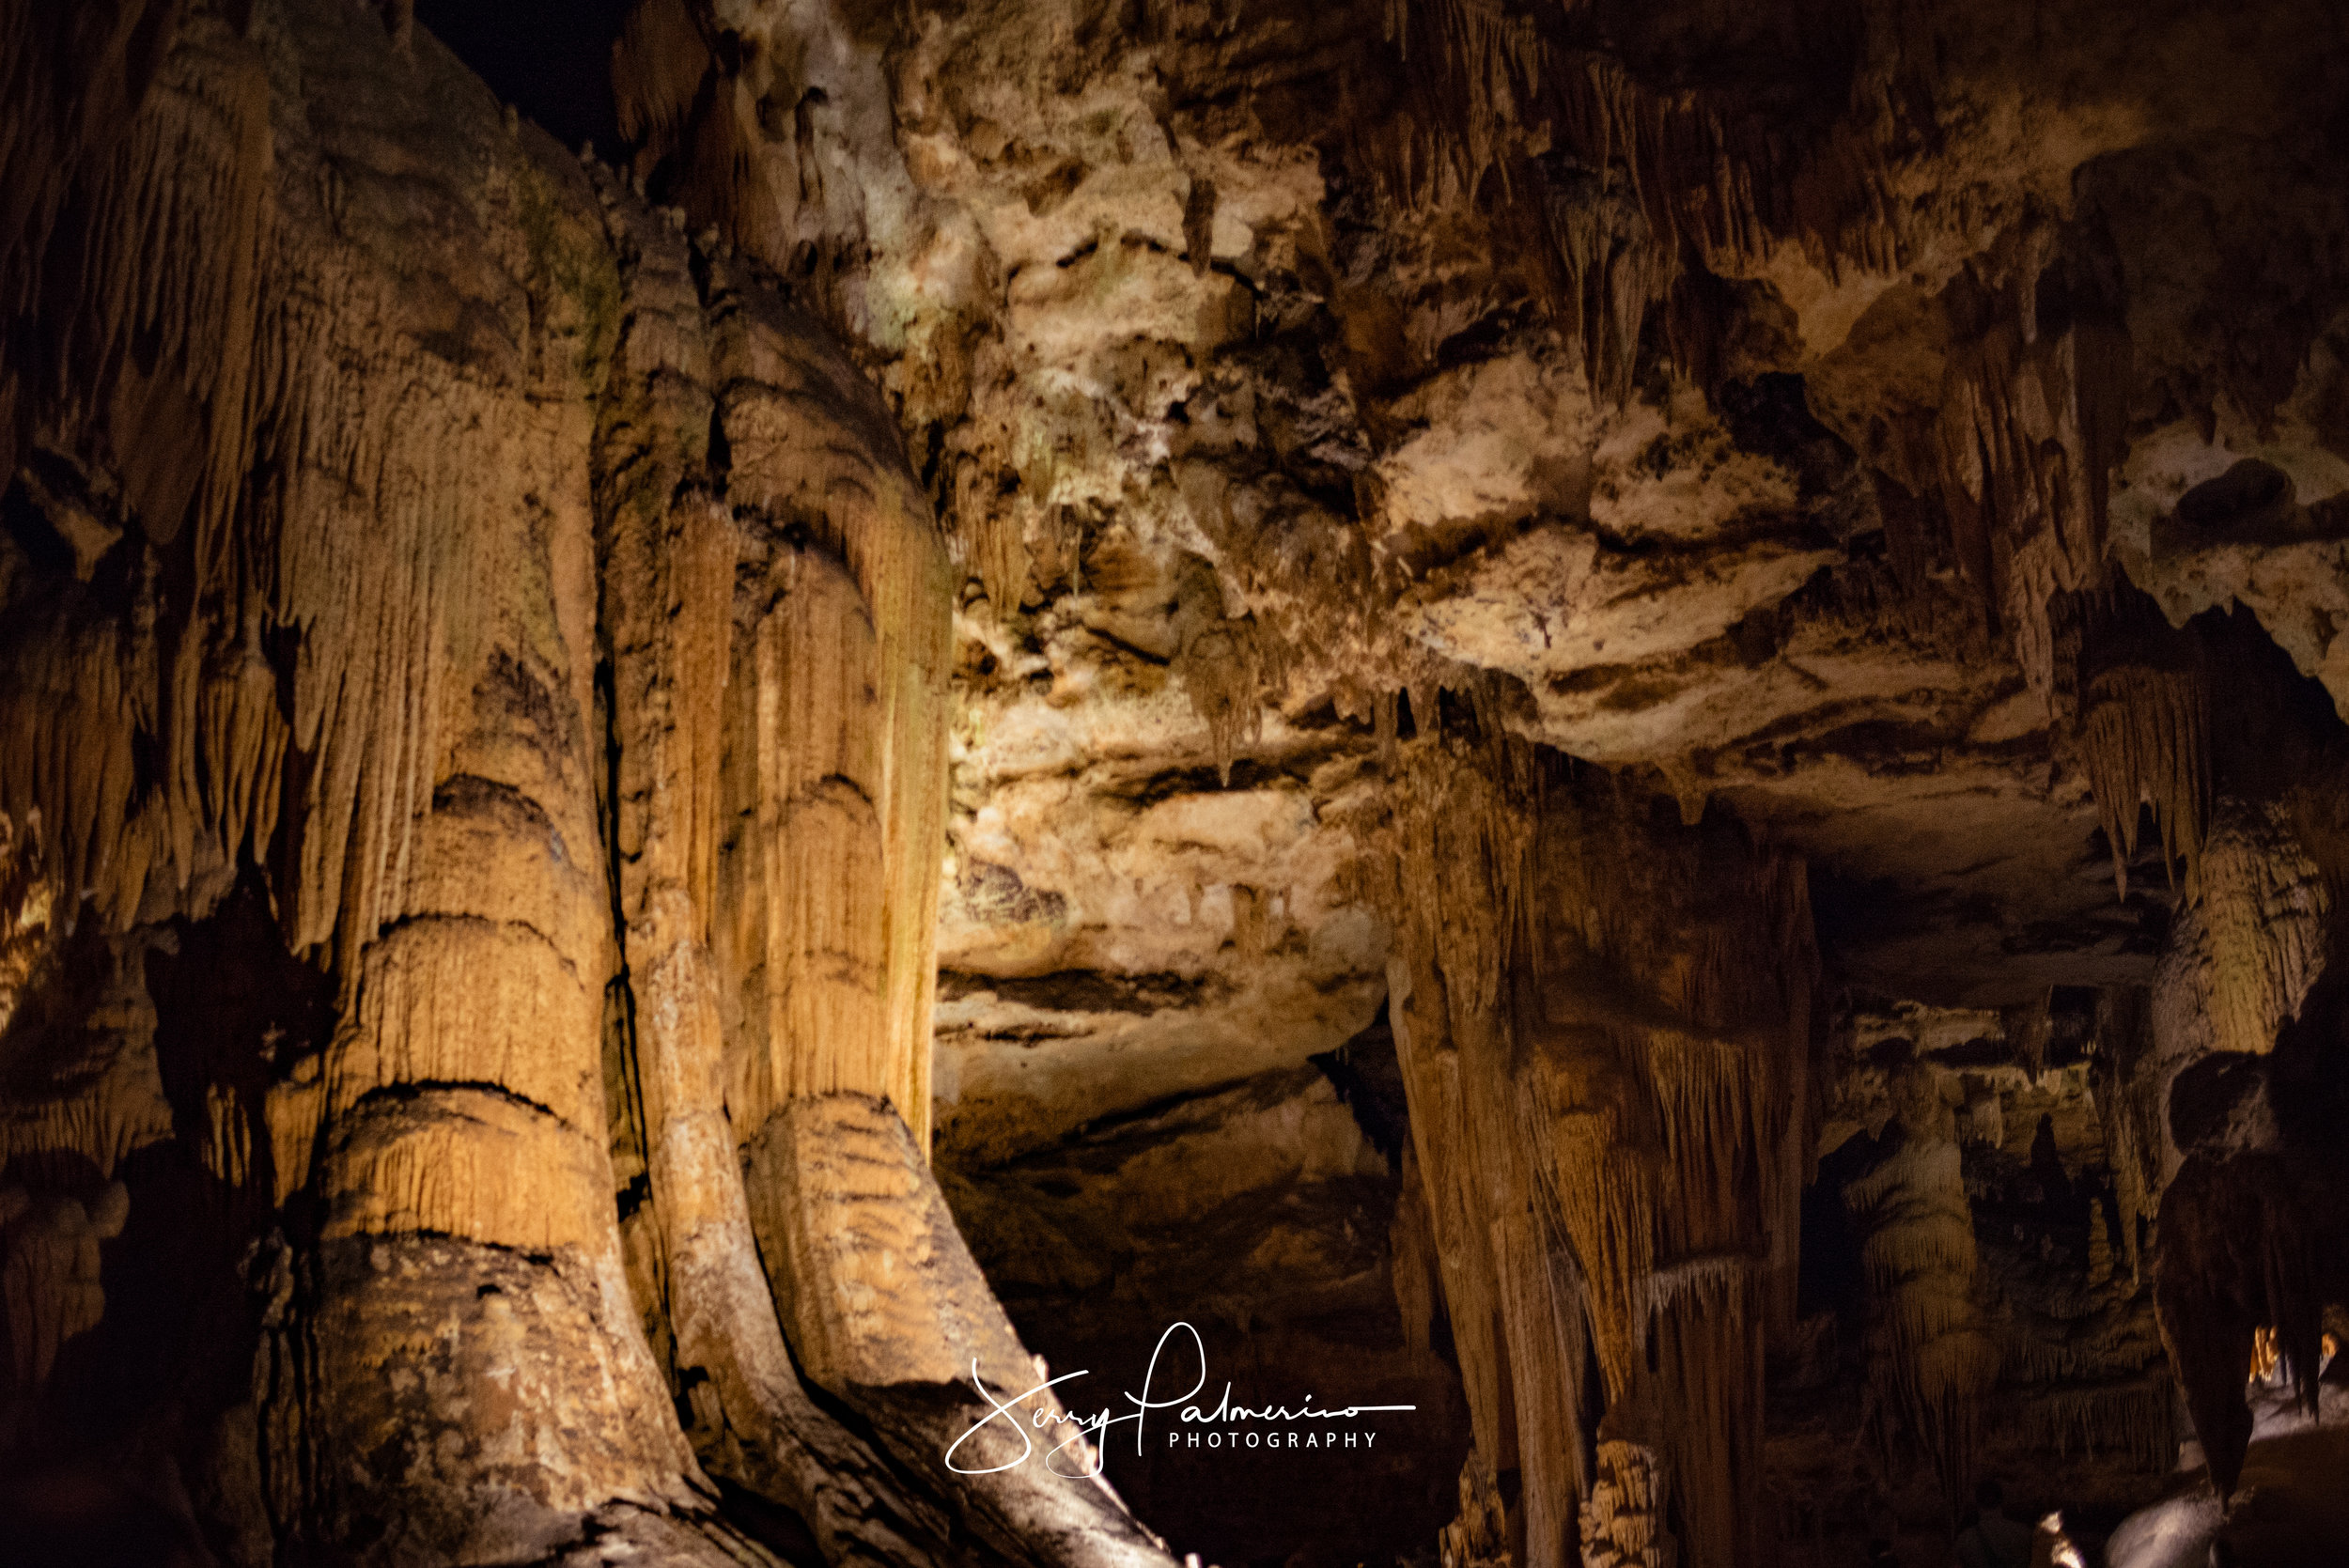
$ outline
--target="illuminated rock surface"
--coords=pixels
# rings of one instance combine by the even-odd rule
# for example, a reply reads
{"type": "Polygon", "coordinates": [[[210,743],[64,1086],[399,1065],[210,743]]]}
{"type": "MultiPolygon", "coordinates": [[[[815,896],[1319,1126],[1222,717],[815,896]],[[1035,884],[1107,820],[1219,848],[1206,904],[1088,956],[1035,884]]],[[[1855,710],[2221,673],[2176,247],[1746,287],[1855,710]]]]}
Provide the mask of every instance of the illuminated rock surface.
{"type": "Polygon", "coordinates": [[[2349,970],[2340,964],[2349,850],[2349,39],[2329,6],[1718,3],[682,0],[506,8],[323,0],[15,0],[0,23],[0,1506],[34,1522],[26,1560],[275,1562],[786,1561],[1655,1564],[1855,1560],[1871,1536],[1938,1562],[1978,1477],[2004,1475],[2016,1518],[2064,1505],[2074,1537],[2136,1565],[2187,1561],[2223,1524],[2243,1562],[2291,1562],[2333,1433],[2242,1396],[2262,1328],[2303,1397],[2349,1299],[2349,970]],[[997,1398],[1041,1418],[1114,1405],[1178,1320],[1237,1399],[1390,1405],[1376,1449],[1224,1457],[1101,1436],[1112,1487],[1025,1463],[997,1398]]]}

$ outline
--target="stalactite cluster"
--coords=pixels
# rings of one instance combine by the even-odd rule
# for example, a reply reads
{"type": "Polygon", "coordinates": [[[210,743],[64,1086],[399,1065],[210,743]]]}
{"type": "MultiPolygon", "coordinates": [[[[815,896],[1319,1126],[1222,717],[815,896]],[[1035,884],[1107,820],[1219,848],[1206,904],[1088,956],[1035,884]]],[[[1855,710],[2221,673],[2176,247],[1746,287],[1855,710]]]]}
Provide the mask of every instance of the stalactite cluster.
{"type": "Polygon", "coordinates": [[[1769,1325],[1791,1321],[1791,1221],[1805,1139],[1812,975],[1809,914],[1799,865],[1753,854],[1733,837],[1657,827],[1631,802],[1517,745],[1422,740],[1405,756],[1393,834],[1400,950],[1389,971],[1417,1146],[1483,1465],[1519,1474],[1522,1502],[1509,1520],[1514,1560],[1554,1564],[1592,1552],[1668,1552],[1649,1519],[1668,1472],[1690,1560],[1747,1561],[1760,1551],[1749,1454],[1759,1441],[1761,1343],[1769,1325]],[[1623,1447],[1606,1482],[1587,1465],[1623,1447]],[[1626,833],[1649,846],[1641,858],[1618,853],[1626,833]]]}
{"type": "MultiPolygon", "coordinates": [[[[2243,1387],[2267,1344],[2312,1408],[2318,1327],[2340,1306],[2349,772],[2347,235],[2331,170],[2349,50],[2318,0],[2275,0],[2218,23],[2196,7],[1429,0],[1262,4],[632,0],[477,58],[437,0],[97,0],[0,6],[0,1505],[38,1534],[101,1494],[216,1562],[646,1560],[1166,1567],[1159,1526],[1222,1561],[1439,1553],[1447,1568],[1838,1560],[1881,1529],[1909,1560],[1942,1550],[1980,1473],[2117,1518],[2183,1453],[2279,1506],[2280,1395],[2243,1387]],[[1018,1459],[1027,1434],[1068,1429],[1043,1361],[1097,1374],[1179,1317],[1242,1367],[1412,1415],[1339,1486],[1113,1448],[1118,1483],[1018,1459]],[[540,111],[602,117],[556,146],[540,111]]],[[[2213,1496],[2191,1548],[2256,1535],[2213,1496]]]]}
{"type": "Polygon", "coordinates": [[[2160,829],[2165,863],[2185,862],[2190,886],[2199,862],[2209,803],[2206,691],[2195,673],[2120,665],[2100,672],[2089,687],[2083,722],[2083,750],[2104,831],[2111,846],[2117,893],[2127,895],[2127,865],[2137,853],[2139,805],[2151,804],[2160,829]]]}

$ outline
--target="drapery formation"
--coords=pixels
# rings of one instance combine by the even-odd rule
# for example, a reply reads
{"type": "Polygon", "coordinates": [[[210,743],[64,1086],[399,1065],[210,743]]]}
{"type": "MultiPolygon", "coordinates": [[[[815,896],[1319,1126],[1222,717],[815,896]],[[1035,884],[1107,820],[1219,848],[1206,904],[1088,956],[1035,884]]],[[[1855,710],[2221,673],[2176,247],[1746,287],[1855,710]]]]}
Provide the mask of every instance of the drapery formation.
{"type": "MultiPolygon", "coordinates": [[[[0,30],[11,132],[0,179],[0,470],[11,475],[0,591],[0,819],[8,823],[4,1138],[5,1431],[11,1463],[161,1452],[210,1549],[234,1563],[323,1548],[379,1561],[565,1559],[616,1537],[664,1560],[765,1560],[806,1533],[833,1560],[1155,1561],[1161,1553],[1105,1489],[1019,1465],[966,1483],[943,1454],[988,1407],[968,1380],[1017,1395],[1034,1369],[969,1259],[926,1167],[951,585],[942,541],[879,400],[819,327],[499,105],[431,39],[362,8],[289,3],[9,8],[0,30]]],[[[1001,1421],[964,1449],[1001,1466],[1019,1441],[1001,1421]]]]}
{"type": "Polygon", "coordinates": [[[1796,1215],[1809,1143],[1813,951],[1801,862],[1752,849],[1737,831],[1659,822],[1636,797],[1525,747],[1429,739],[1406,753],[1392,827],[1398,954],[1390,963],[1391,1003],[1442,1281],[1475,1424],[1479,1494],[1500,1477],[1511,1559],[1528,1564],[1668,1561],[1667,1522],[1688,1561],[1759,1561],[1761,1373],[1765,1334],[1792,1324],[1796,1215]]]}

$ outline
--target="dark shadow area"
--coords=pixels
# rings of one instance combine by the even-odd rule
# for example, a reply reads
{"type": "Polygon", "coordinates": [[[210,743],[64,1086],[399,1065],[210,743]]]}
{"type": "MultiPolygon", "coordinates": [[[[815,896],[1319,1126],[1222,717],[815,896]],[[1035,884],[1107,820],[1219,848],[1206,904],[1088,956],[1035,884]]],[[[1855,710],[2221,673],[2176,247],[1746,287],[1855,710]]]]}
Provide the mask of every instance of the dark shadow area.
{"type": "Polygon", "coordinates": [[[504,101],[511,103],[569,148],[590,140],[608,158],[621,145],[611,76],[611,50],[632,3],[625,0],[417,0],[414,19],[443,41],[504,101]]]}
{"type": "Polygon", "coordinates": [[[1315,1054],[1308,1059],[1328,1078],[1342,1102],[1346,1105],[1367,1140],[1388,1159],[1391,1168],[1399,1173],[1409,1131],[1406,1092],[1387,1002],[1382,1001],[1373,1023],[1336,1050],[1315,1054]]]}
{"type": "Polygon", "coordinates": [[[1800,1212],[1801,1235],[1797,1282],[1797,1316],[1807,1318],[1831,1312],[1847,1328],[1857,1331],[1866,1303],[1860,1236],[1843,1196],[1843,1186],[1875,1164],[1879,1153],[1876,1140],[1862,1132],[1820,1158],[1816,1180],[1802,1193],[1800,1212]]]}
{"type": "Polygon", "coordinates": [[[38,1468],[0,1482],[0,1568],[191,1568],[213,1560],[169,1509],[141,1494],[102,1465],[38,1468]]]}

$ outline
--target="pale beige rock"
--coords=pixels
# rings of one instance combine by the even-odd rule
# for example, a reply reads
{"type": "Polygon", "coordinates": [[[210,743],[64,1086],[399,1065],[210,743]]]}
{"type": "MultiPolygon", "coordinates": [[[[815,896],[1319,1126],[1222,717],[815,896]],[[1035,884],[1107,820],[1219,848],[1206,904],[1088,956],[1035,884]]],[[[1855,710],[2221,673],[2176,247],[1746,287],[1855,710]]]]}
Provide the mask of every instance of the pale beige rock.
{"type": "MultiPolygon", "coordinates": [[[[814,0],[643,0],[627,18],[615,85],[633,170],[583,172],[414,28],[411,4],[93,5],[0,16],[0,478],[9,489],[0,558],[0,1140],[22,1225],[179,1161],[197,1249],[252,1255],[268,1322],[255,1402],[214,1426],[272,1455],[269,1508],[222,1537],[331,1551],[359,1518],[397,1522],[377,1556],[576,1559],[597,1529],[655,1554],[757,1554],[708,1511],[698,1466],[797,1510],[834,1559],[1155,1557],[1099,1495],[959,1487],[911,1384],[983,1340],[1014,1374],[1023,1353],[958,1247],[926,1168],[932,1123],[957,1194],[1078,1159],[1105,1125],[1181,1146],[1131,1161],[1167,1229],[1285,1183],[1316,1189],[1377,1176],[1304,1064],[1391,1012],[1418,1114],[1392,1280],[1412,1337],[1448,1306],[1477,1436],[1453,1560],[1663,1554],[1645,1482],[1668,1474],[1690,1560],[1753,1560],[1762,1339],[1786,1340],[1809,1119],[1914,1136],[1870,1185],[1896,1354],[1883,1386],[1961,1473],[1985,1365],[1967,1292],[2013,1260],[1968,1251],[1963,1176],[2056,1158],[2114,1172],[2124,1256],[2180,1164],[2165,1096],[2198,1063],[2266,1062],[2340,951],[2328,729],[2245,734],[2295,668],[2349,714],[2340,214],[2329,125],[2349,76],[2326,7],[2071,8],[1943,0],[1851,18],[1716,6],[981,4],[890,9],[814,0]],[[1837,982],[1890,997],[2021,1010],[1989,1025],[1909,1010],[1812,1075],[1807,861],[1837,982]],[[2097,1068],[2047,1064],[2052,987],[2101,986],[2097,1068]],[[1620,1410],[1671,1416],[1582,1475],[1585,1357],[1620,1410]],[[1995,1064],[1887,1067],[1877,1045],[1979,1027],[1995,1064]],[[275,931],[186,994],[165,981],[252,908],[275,931]],[[318,1019],[226,1003],[326,975],[318,1019]],[[878,1435],[855,1437],[801,1386],[793,1352],[878,1435]],[[1477,751],[1417,796],[1414,768],[1470,735],[1477,751]],[[890,1246],[843,1250],[825,1205],[890,1246]]],[[[1999,1342],[2034,1383],[2112,1370],[2140,1346],[2109,1234],[2081,1280],[2046,1285],[2073,1340],[1999,1342]]],[[[108,1328],[86,1263],[24,1232],[25,1346],[108,1328]]],[[[2043,1399],[2022,1424],[2054,1442],[2150,1426],[2158,1379],[2043,1399]]],[[[1264,1247],[1359,1305],[1361,1250],[1275,1228],[1264,1247]]],[[[1039,1224],[1035,1274],[1085,1275],[1039,1224]]],[[[2229,1397],[2225,1312],[2202,1380],[2229,1397]]],[[[2229,1135],[2275,1131],[2252,1095],[2229,1135]]]]}
{"type": "Polygon", "coordinates": [[[1033,1381],[1033,1364],[989,1294],[903,1123],[879,1103],[855,1094],[796,1097],[780,1110],[748,1150],[754,1221],[777,1300],[802,1365],[817,1383],[837,1392],[903,1384],[966,1385],[975,1376],[1007,1394],[1020,1394],[1033,1381]]]}
{"type": "MultiPolygon", "coordinates": [[[[58,329],[143,346],[86,385],[7,370],[9,470],[39,429],[37,520],[67,543],[62,595],[10,534],[0,808],[38,858],[8,857],[6,910],[18,943],[46,1043],[6,1100],[9,1156],[42,1161],[44,1198],[8,1228],[10,1422],[44,1391],[62,1343],[109,1328],[95,1239],[122,1233],[124,1188],[177,1205],[139,1246],[216,1250],[196,1373],[170,1372],[147,1420],[192,1421],[179,1461],[274,1547],[396,1561],[555,1559],[588,1536],[672,1561],[772,1560],[728,1524],[676,1412],[683,1402],[720,1472],[800,1510],[844,1558],[939,1561],[958,1504],[918,1417],[886,1457],[814,1407],[757,1272],[737,1146],[792,1096],[844,1088],[888,1096],[925,1125],[951,608],[941,542],[867,385],[813,325],[745,278],[696,277],[683,244],[618,186],[521,127],[430,39],[364,10],[292,2],[157,22],[119,142],[81,147],[88,189],[39,208],[32,252],[86,244],[94,266],[54,296],[58,329]],[[55,966],[39,888],[74,888],[75,955],[55,966]],[[747,945],[714,923],[747,866],[761,888],[747,945]],[[232,1390],[250,1374],[248,1405],[180,1411],[182,1383],[232,1390]],[[838,784],[855,799],[856,835],[807,814],[838,784]],[[614,1225],[619,1194],[660,1225],[657,1250],[614,1225]]],[[[1080,1506],[992,1504],[983,1555],[1159,1560],[1111,1498],[1092,1488],[1080,1506]]],[[[106,70],[12,15],[9,73],[106,70]]],[[[916,1187],[936,1198],[918,1146],[895,1122],[916,1187]]],[[[6,252],[12,305],[32,275],[22,247],[6,252]]]]}

